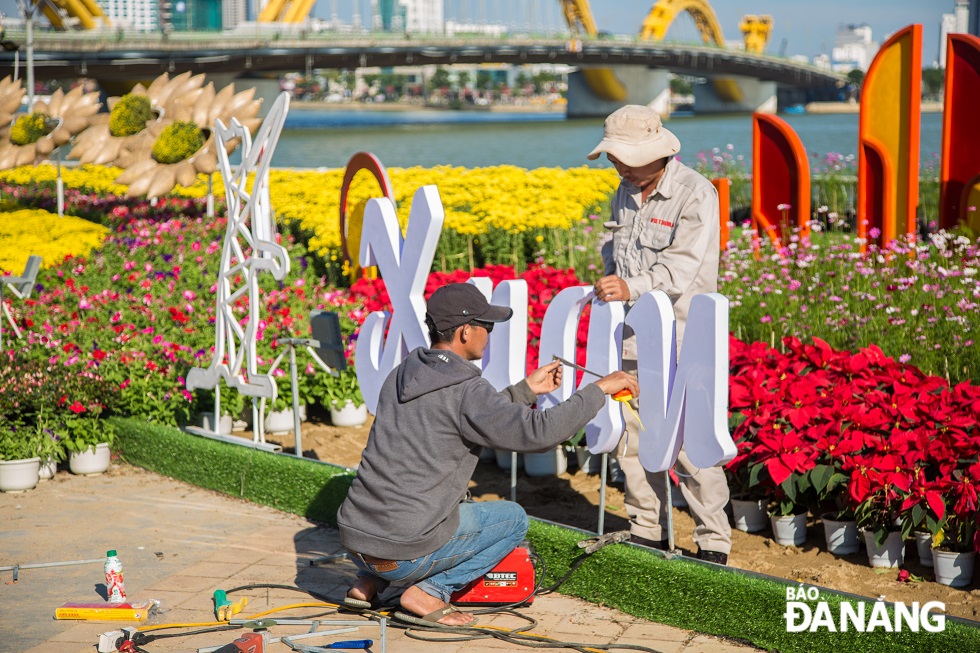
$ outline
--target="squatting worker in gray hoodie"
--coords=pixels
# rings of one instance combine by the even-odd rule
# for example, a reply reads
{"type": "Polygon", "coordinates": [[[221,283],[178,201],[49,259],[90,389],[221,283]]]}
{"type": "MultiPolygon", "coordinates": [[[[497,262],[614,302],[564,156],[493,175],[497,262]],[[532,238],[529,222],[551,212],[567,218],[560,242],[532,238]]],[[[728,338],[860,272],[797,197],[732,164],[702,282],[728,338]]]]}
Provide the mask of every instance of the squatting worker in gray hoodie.
{"type": "Polygon", "coordinates": [[[638,396],[636,377],[619,371],[584,387],[567,400],[547,410],[532,410],[538,395],[554,391],[561,385],[562,369],[557,361],[533,371],[526,379],[498,393],[472,362],[482,358],[493,326],[511,318],[512,309],[490,305],[474,285],[456,283],[438,289],[428,300],[426,319],[433,347],[416,349],[387,377],[380,394],[377,413],[356,477],[337,515],[341,540],[359,571],[346,603],[370,602],[390,585],[407,587],[400,599],[401,608],[426,620],[448,625],[469,625],[476,619],[448,604],[451,594],[491,569],[525,538],[528,517],[520,506],[508,501],[465,502],[468,485],[482,447],[532,453],[554,447],[584,427],[596,415],[610,395],[625,389],[638,396]]]}

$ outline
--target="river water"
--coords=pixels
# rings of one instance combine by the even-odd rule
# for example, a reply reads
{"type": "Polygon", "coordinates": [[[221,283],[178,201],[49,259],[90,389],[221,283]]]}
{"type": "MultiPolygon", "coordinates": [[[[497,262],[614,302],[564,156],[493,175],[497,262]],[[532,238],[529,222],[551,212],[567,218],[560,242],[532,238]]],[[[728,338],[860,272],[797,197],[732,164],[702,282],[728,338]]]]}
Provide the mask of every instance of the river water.
{"type": "MultiPolygon", "coordinates": [[[[566,119],[562,113],[502,113],[475,111],[377,111],[294,109],[289,115],[273,159],[274,167],[342,168],[356,151],[367,151],[377,155],[385,166],[396,167],[448,165],[474,167],[508,164],[530,169],[544,167],[609,166],[604,158],[592,163],[584,158],[602,136],[602,119],[566,119]]],[[[698,153],[718,148],[751,159],[752,118],[747,114],[734,115],[674,117],[665,124],[682,141],[681,159],[692,162],[698,153]]],[[[827,153],[857,154],[858,114],[803,114],[781,116],[795,129],[807,151],[823,158],[827,153]]],[[[923,113],[921,123],[922,165],[934,164],[941,145],[942,113],[923,113]]]]}

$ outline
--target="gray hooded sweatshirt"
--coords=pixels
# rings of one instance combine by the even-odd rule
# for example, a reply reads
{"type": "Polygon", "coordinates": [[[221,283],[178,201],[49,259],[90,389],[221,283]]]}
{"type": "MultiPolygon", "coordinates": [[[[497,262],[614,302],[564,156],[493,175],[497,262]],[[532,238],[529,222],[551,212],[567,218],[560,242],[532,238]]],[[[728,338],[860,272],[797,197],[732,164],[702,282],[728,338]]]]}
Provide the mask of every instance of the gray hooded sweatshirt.
{"type": "Polygon", "coordinates": [[[381,390],[375,421],[349,494],[337,513],[342,544],[351,551],[383,559],[412,560],[436,551],[450,539],[459,525],[458,507],[465,495],[482,446],[521,452],[541,451],[555,446],[584,427],[605,404],[605,394],[594,384],[587,385],[561,404],[543,411],[530,408],[538,399],[524,380],[500,392],[481,376],[479,368],[451,351],[417,348],[388,376],[381,390]]]}

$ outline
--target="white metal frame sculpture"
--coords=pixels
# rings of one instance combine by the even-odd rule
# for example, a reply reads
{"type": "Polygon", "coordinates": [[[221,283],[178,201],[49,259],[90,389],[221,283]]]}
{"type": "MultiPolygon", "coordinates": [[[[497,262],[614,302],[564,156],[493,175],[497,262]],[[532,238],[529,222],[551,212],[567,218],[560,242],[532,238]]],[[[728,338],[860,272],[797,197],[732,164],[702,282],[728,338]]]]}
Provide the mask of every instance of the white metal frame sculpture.
{"type": "MultiPolygon", "coordinates": [[[[190,369],[186,383],[188,389],[215,388],[214,431],[221,417],[219,380],[223,378],[228,385],[253,398],[276,399],[277,388],[271,373],[260,374],[257,367],[256,344],[261,305],[259,296],[258,273],[268,271],[280,282],[290,271],[290,261],[287,250],[275,242],[276,228],[272,215],[269,188],[269,172],[271,160],[288,112],[289,96],[283,92],[275,101],[253,140],[248,130],[235,118],[227,128],[220,120],[215,120],[215,136],[218,142],[219,167],[225,184],[228,221],[222,250],[217,291],[214,353],[209,367],[190,369]],[[224,143],[235,138],[242,139],[242,162],[233,172],[224,143]],[[234,311],[235,303],[243,297],[247,297],[248,319],[245,325],[240,324],[234,311]],[[248,176],[255,171],[251,192],[247,190],[248,176]],[[235,279],[242,276],[242,281],[236,285],[235,279]]],[[[253,401],[253,443],[265,445],[264,436],[258,408],[253,401]]]]}

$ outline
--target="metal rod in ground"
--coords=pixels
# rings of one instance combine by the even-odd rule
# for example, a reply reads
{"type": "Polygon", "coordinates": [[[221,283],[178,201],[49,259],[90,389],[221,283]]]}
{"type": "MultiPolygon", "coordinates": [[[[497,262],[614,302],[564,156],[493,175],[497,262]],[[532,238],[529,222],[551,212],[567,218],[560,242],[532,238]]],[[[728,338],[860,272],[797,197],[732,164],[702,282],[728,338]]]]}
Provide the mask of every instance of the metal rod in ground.
{"type": "Polygon", "coordinates": [[[518,452],[511,452],[511,501],[516,503],[517,501],[516,495],[517,483],[518,452]]]}
{"type": "Polygon", "coordinates": [[[664,472],[666,489],[665,498],[667,506],[667,519],[668,551],[674,551],[674,540],[672,494],[671,481],[668,470],[664,472]]]}
{"type": "Polygon", "coordinates": [[[302,458],[303,456],[301,426],[301,421],[299,407],[299,396],[295,345],[291,343],[289,345],[292,400],[294,431],[294,452],[295,456],[302,458]]]}
{"type": "Polygon", "coordinates": [[[598,535],[604,535],[604,521],[606,502],[606,489],[607,473],[608,453],[604,452],[601,457],[600,484],[600,489],[599,510],[597,531],[598,535]]]}
{"type": "Polygon", "coordinates": [[[64,566],[98,563],[104,563],[106,558],[100,558],[96,559],[92,559],[69,561],[23,564],[0,567],[0,571],[6,571],[16,569],[23,569],[40,568],[64,566]]]}
{"type": "Polygon", "coordinates": [[[381,616],[379,626],[380,624],[380,653],[386,653],[386,636],[387,618],[381,616]]]}
{"type": "Polygon", "coordinates": [[[358,631],[360,626],[348,626],[350,627],[339,628],[322,631],[316,631],[305,633],[292,635],[270,639],[270,643],[276,643],[281,642],[288,643],[287,640],[290,641],[320,636],[324,636],[348,633],[358,631]]]}

